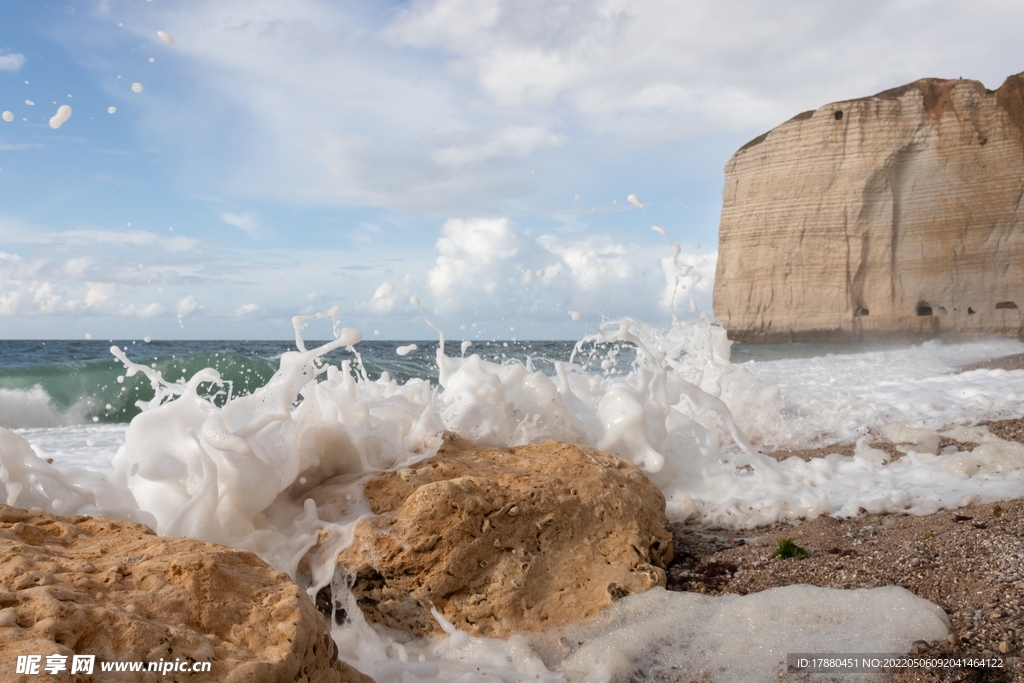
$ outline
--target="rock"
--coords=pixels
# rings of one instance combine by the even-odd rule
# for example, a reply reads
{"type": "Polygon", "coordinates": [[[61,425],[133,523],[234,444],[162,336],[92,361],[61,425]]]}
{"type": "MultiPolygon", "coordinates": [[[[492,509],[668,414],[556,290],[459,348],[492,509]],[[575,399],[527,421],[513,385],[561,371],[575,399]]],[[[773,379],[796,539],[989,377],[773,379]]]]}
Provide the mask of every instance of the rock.
{"type": "Polygon", "coordinates": [[[532,631],[563,625],[593,615],[619,597],[666,585],[665,567],[673,551],[663,495],[635,465],[587,447],[554,442],[507,449],[479,447],[447,434],[437,456],[397,471],[377,474],[364,490],[374,515],[357,524],[354,543],[339,555],[338,565],[355,575],[353,591],[364,614],[373,621],[420,635],[441,630],[429,611],[432,605],[451,623],[470,634],[503,637],[515,632],[532,631]]]}
{"type": "MultiPolygon", "coordinates": [[[[0,505],[0,647],[12,674],[17,655],[41,655],[43,667],[48,655],[67,655],[67,670],[47,680],[88,680],[121,681],[156,680],[153,673],[100,673],[101,662],[119,661],[211,662],[210,674],[180,673],[157,677],[168,680],[351,682],[371,680],[337,660],[335,644],[309,597],[283,573],[277,572],[252,553],[189,539],[158,537],[145,525],[105,518],[62,517],[0,505]],[[72,654],[96,656],[92,678],[69,674],[72,654]]],[[[29,674],[26,681],[40,677],[29,674]]]]}
{"type": "Polygon", "coordinates": [[[797,116],[742,147],[727,163],[713,310],[735,341],[754,342],[894,340],[1020,333],[1024,328],[1024,270],[1019,267],[1024,255],[1024,73],[1009,77],[997,91],[987,91],[979,81],[925,79],[869,97],[834,103],[797,116]]]}

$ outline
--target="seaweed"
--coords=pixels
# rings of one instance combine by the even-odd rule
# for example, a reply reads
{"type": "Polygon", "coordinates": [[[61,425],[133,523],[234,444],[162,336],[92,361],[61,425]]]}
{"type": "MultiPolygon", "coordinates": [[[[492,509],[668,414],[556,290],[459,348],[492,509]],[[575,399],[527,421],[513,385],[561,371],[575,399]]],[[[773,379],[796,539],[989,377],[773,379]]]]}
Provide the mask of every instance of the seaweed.
{"type": "Polygon", "coordinates": [[[802,548],[794,543],[792,539],[781,539],[776,549],[770,557],[778,557],[782,559],[794,558],[799,559],[805,559],[809,554],[802,548]]]}

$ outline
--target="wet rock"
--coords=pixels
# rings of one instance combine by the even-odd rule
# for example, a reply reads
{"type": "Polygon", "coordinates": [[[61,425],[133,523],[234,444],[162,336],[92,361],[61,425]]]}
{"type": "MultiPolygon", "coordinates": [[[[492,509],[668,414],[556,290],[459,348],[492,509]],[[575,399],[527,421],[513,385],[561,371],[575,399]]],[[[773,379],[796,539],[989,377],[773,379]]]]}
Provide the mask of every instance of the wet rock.
{"type": "MultiPolygon", "coordinates": [[[[94,676],[98,681],[101,661],[211,662],[209,674],[181,673],[196,680],[327,683],[370,680],[337,660],[335,644],[309,597],[283,573],[277,572],[252,553],[189,539],[158,537],[145,525],[105,518],[62,517],[0,505],[0,648],[12,668],[17,655],[48,655],[65,655],[70,670],[71,655],[95,655],[94,676]]],[[[103,681],[149,680],[154,674],[104,673],[103,681]]],[[[53,680],[87,680],[64,670],[53,680]]]]}
{"type": "Polygon", "coordinates": [[[451,622],[468,633],[498,636],[568,624],[594,614],[619,597],[666,585],[665,567],[673,552],[662,493],[632,464],[587,447],[553,442],[508,449],[482,448],[448,435],[437,456],[400,471],[379,474],[367,484],[365,494],[376,516],[362,520],[355,530],[355,542],[338,557],[338,564],[355,575],[353,591],[365,615],[373,621],[418,634],[440,631],[429,611],[432,604],[451,622]]]}

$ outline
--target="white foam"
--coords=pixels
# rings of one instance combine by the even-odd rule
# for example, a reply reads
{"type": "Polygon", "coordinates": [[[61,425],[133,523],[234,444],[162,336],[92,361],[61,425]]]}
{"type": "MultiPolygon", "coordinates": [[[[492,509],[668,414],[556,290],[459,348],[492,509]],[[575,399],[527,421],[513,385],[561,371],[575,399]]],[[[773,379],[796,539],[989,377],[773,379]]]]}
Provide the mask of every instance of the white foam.
{"type": "Polygon", "coordinates": [[[416,344],[410,344],[408,345],[400,346],[396,348],[396,353],[400,356],[405,356],[414,351],[418,348],[416,344]]]}
{"type": "Polygon", "coordinates": [[[77,407],[65,412],[54,405],[50,396],[39,384],[27,389],[0,389],[0,426],[10,429],[44,427],[51,427],[83,422],[84,411],[77,407]]]}
{"type": "Polygon", "coordinates": [[[743,365],[764,384],[777,387],[785,403],[781,413],[759,410],[745,426],[769,448],[818,446],[845,441],[851,442],[890,423],[902,422],[910,427],[937,430],[959,424],[1024,416],[1024,371],[984,370],[956,373],[957,367],[980,360],[1024,352],[1024,343],[1010,338],[958,343],[929,342],[909,347],[763,362],[749,362],[743,365]]]}
{"type": "Polygon", "coordinates": [[[72,108],[68,105],[65,104],[60,106],[54,116],[49,119],[49,126],[53,129],[58,129],[72,116],[72,108]]]}
{"type": "Polygon", "coordinates": [[[4,111],[1,116],[5,122],[12,122],[14,119],[14,114],[10,111],[4,111]]]}
{"type": "Polygon", "coordinates": [[[915,640],[944,639],[949,631],[949,621],[940,608],[900,587],[854,590],[837,590],[797,584],[743,596],[733,595],[712,597],[691,593],[669,593],[660,588],[618,601],[591,622],[573,626],[536,640],[554,642],[585,643],[553,667],[571,681],[624,681],[635,670],[645,671],[645,678],[669,680],[773,681],[785,670],[786,653],[848,652],[854,646],[858,652],[905,653],[915,640]]]}
{"type": "Polygon", "coordinates": [[[109,515],[152,525],[155,521],[152,516],[140,510],[136,500],[126,486],[123,479],[76,468],[51,464],[36,455],[28,441],[11,431],[0,427],[0,481],[3,485],[3,496],[6,504],[61,514],[109,515]]]}

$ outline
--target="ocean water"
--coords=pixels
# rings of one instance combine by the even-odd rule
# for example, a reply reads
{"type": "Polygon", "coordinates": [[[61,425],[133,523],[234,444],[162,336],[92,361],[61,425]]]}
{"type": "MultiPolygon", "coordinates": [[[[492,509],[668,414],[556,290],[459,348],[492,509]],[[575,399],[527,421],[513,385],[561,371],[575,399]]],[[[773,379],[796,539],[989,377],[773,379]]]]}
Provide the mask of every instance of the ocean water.
{"type": "MultiPolygon", "coordinates": [[[[184,535],[250,549],[291,575],[320,529],[350,529],[360,511],[341,521],[321,521],[307,492],[334,477],[402,466],[435,453],[443,429],[488,445],[519,445],[549,438],[586,443],[639,464],[665,494],[670,519],[743,527],[828,514],[857,515],[859,510],[927,514],[941,508],[1024,496],[1024,448],[999,440],[977,425],[988,420],[1024,416],[1024,371],[980,370],[958,373],[960,365],[1024,351],[1024,343],[1009,339],[883,347],[732,347],[722,329],[705,316],[658,326],[632,319],[611,321],[580,342],[445,342],[443,335],[415,343],[368,341],[332,317],[333,340],[288,342],[0,341],[0,480],[6,502],[58,513],[109,514],[145,522],[163,534],[184,535]],[[818,447],[858,441],[856,455],[778,462],[761,454],[770,449],[818,447]],[[868,443],[881,432],[904,444],[909,455],[893,463],[868,443]],[[934,451],[940,431],[980,445],[971,452],[934,451]]],[[[787,592],[714,598],[657,591],[627,598],[599,618],[559,634],[581,646],[560,655],[547,634],[498,640],[469,637],[450,626],[445,639],[410,640],[363,623],[359,615],[333,631],[343,658],[380,681],[492,680],[619,681],[644,672],[676,678],[694,675],[724,681],[773,680],[786,652],[905,651],[914,640],[945,637],[948,622],[937,607],[895,588],[843,592],[795,586],[787,592]]],[[[346,590],[329,551],[313,577],[343,597],[346,590]]]]}

